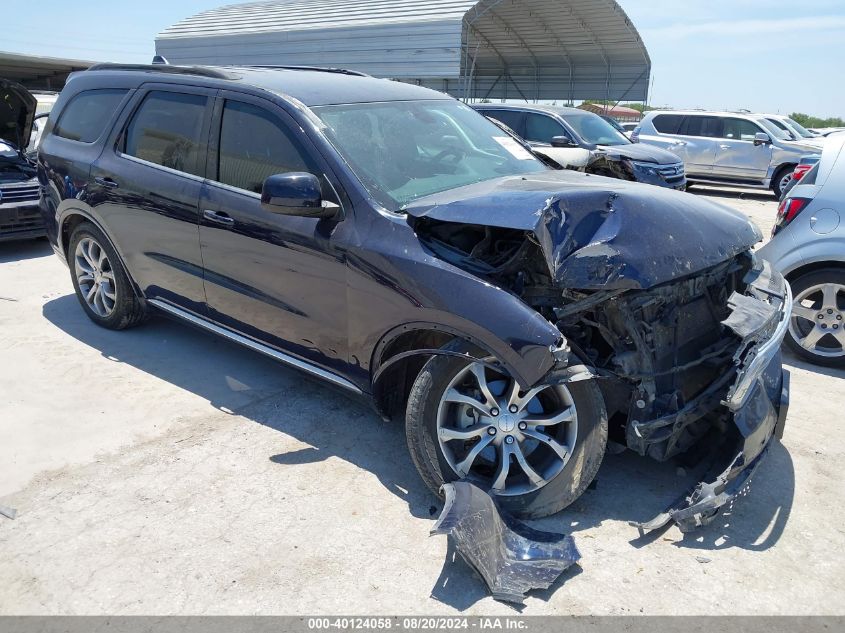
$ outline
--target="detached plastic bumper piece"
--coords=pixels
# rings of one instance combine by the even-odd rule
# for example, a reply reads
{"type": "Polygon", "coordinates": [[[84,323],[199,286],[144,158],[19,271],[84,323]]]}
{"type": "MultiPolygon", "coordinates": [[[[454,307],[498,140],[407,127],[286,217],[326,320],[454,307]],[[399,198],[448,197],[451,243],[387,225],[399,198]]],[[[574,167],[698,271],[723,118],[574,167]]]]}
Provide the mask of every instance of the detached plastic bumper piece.
{"type": "Polygon", "coordinates": [[[528,590],[549,588],[565,570],[581,558],[572,538],[568,535],[538,531],[522,523],[503,511],[487,493],[469,482],[460,481],[450,484],[444,484],[445,506],[430,535],[447,534],[464,560],[482,577],[494,599],[522,605],[528,590]]]}

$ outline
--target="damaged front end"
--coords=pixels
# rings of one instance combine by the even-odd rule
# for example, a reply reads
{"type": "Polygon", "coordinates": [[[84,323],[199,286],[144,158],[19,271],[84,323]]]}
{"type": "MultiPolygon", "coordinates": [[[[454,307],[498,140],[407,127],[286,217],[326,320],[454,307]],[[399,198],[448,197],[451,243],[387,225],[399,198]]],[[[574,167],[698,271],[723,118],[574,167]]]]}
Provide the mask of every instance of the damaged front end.
{"type": "Polygon", "coordinates": [[[761,236],[744,216],[692,196],[621,184],[553,192],[547,179],[524,180],[489,186],[482,196],[491,221],[487,225],[472,222],[466,198],[454,203],[444,200],[409,210],[419,237],[437,256],[506,288],[553,323],[565,337],[571,358],[558,364],[546,380],[558,380],[565,364],[586,365],[597,379],[608,411],[610,441],[662,462],[709,441],[722,457],[718,476],[705,481],[641,529],[654,529],[674,520],[685,531],[707,523],[743,488],[760,462],[771,439],[782,434],[788,400],[788,378],[782,370],[779,348],[788,326],[791,297],[788,283],[766,263],[756,261],[750,249],[761,236]],[[515,214],[514,207],[534,203],[535,212],[515,214]],[[510,216],[497,213],[509,207],[510,216]]]}

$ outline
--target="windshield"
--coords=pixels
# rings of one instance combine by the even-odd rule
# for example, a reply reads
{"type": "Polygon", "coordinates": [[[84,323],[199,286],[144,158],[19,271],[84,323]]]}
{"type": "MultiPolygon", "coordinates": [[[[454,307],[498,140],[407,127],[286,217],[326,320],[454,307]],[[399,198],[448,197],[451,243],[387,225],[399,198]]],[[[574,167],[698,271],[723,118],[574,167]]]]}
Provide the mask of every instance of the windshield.
{"type": "Polygon", "coordinates": [[[504,176],[541,172],[549,169],[519,143],[480,114],[459,102],[450,100],[370,103],[312,107],[313,111],[327,127],[323,130],[329,140],[373,197],[391,211],[397,211],[417,198],[459,187],[504,176]]]}
{"type": "Polygon", "coordinates": [[[581,114],[568,114],[563,115],[564,120],[571,126],[582,140],[588,144],[612,146],[630,144],[631,141],[600,116],[589,112],[581,114]]]}
{"type": "Polygon", "coordinates": [[[787,117],[786,120],[790,127],[796,131],[801,137],[806,138],[813,138],[814,136],[810,131],[805,128],[800,124],[792,119],[787,117]]]}
{"type": "Polygon", "coordinates": [[[768,119],[759,119],[757,121],[769,134],[775,138],[788,141],[795,140],[793,135],[789,132],[776,125],[768,119]]]}

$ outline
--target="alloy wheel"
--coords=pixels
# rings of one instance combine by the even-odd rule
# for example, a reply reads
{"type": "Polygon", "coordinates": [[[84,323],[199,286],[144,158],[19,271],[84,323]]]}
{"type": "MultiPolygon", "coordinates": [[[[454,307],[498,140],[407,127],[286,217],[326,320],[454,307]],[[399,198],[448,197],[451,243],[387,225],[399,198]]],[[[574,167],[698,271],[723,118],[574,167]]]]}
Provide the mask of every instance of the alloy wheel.
{"type": "Polygon", "coordinates": [[[572,454],[577,436],[577,411],[572,397],[565,385],[545,386],[525,390],[512,378],[481,363],[473,363],[461,370],[450,383],[441,398],[438,409],[437,424],[438,443],[446,460],[457,476],[482,481],[495,494],[503,496],[527,494],[545,486],[561,472],[572,454]]]}
{"type": "Polygon", "coordinates": [[[116,297],[116,290],[114,270],[102,246],[90,237],[83,237],[76,246],[74,260],[74,269],[80,292],[85,302],[94,313],[103,318],[109,317],[115,311],[116,297]]]}
{"type": "Polygon", "coordinates": [[[825,283],[811,286],[799,294],[794,301],[790,326],[790,334],[801,347],[815,355],[832,358],[845,356],[845,285],[834,283],[825,283]]]}
{"type": "Polygon", "coordinates": [[[779,183],[779,192],[782,194],[785,190],[793,178],[793,173],[790,171],[782,177],[779,183]]]}

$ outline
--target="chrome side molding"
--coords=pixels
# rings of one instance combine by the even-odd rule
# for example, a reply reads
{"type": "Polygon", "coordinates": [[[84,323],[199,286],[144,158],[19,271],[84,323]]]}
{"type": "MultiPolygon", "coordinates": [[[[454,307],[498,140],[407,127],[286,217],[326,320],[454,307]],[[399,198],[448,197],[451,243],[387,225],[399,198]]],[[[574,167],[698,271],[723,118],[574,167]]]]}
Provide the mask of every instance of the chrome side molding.
{"type": "Polygon", "coordinates": [[[285,364],[301,370],[358,394],[363,393],[360,389],[348,380],[328,371],[234,332],[174,306],[156,299],[149,299],[147,303],[169,314],[221,336],[248,348],[263,354],[285,364]]]}

